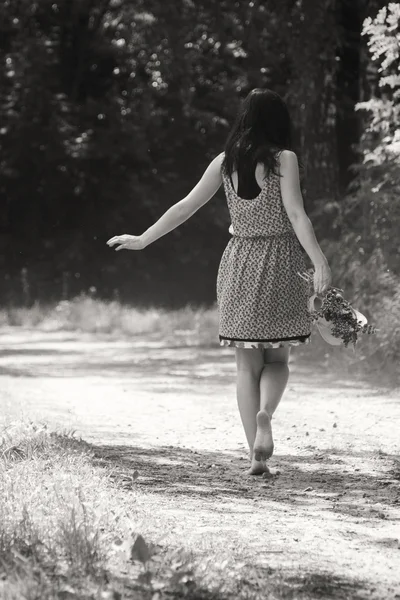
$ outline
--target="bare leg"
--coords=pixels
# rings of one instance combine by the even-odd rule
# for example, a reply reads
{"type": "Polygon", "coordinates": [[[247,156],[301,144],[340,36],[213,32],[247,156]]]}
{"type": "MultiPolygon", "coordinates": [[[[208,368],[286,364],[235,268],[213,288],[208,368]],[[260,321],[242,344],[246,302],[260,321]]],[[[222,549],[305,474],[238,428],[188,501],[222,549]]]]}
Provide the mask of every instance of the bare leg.
{"type": "Polygon", "coordinates": [[[289,368],[288,363],[289,361],[290,347],[272,349],[265,349],[264,356],[264,367],[261,374],[260,381],[260,410],[268,413],[271,419],[280,401],[287,385],[289,374],[289,368]]]}
{"type": "Polygon", "coordinates": [[[260,409],[260,377],[264,367],[264,355],[263,350],[254,349],[236,348],[237,378],[237,399],[240,415],[249,447],[252,464],[249,473],[252,474],[261,474],[268,470],[264,461],[255,461],[253,455],[253,449],[257,426],[256,420],[256,416],[260,409]]]}
{"type": "Polygon", "coordinates": [[[260,378],[260,411],[257,415],[257,432],[254,447],[254,451],[256,459],[267,459],[272,455],[274,447],[272,434],[271,421],[273,415],[282,397],[287,384],[289,373],[288,363],[290,350],[289,346],[284,348],[270,349],[265,349],[265,363],[260,378]]]}

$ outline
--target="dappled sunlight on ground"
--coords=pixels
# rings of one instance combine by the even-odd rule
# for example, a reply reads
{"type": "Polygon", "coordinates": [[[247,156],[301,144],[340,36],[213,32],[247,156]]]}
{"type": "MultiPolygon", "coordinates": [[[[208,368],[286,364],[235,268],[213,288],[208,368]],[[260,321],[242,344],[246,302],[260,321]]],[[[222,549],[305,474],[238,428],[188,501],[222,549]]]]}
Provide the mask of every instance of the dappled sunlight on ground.
{"type": "Polygon", "coordinates": [[[246,476],[248,464],[245,440],[236,406],[234,351],[217,347],[173,347],[153,339],[135,338],[131,341],[73,333],[50,333],[7,329],[0,335],[1,423],[23,416],[74,429],[92,446],[94,464],[114,467],[113,483],[132,495],[139,530],[151,539],[159,535],[147,515],[157,513],[157,527],[167,531],[166,543],[212,557],[247,561],[259,569],[283,570],[300,596],[307,593],[323,598],[395,598],[395,561],[400,551],[400,468],[397,423],[400,417],[399,390],[374,387],[357,377],[318,368],[292,351],[290,380],[282,402],[273,420],[276,451],[270,462],[273,476],[267,479],[246,476]]]}

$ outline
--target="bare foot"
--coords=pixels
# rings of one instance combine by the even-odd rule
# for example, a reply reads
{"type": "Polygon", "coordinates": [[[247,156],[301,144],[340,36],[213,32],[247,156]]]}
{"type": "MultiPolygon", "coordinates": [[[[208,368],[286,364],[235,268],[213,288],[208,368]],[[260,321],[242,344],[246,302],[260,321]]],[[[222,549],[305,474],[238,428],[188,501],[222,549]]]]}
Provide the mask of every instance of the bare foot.
{"type": "Polygon", "coordinates": [[[257,424],[257,431],[253,451],[255,461],[264,461],[272,456],[274,448],[272,433],[271,421],[269,415],[264,411],[259,411],[256,416],[257,424]]]}
{"type": "Polygon", "coordinates": [[[266,464],[265,461],[259,461],[254,459],[256,458],[253,458],[249,469],[247,472],[248,475],[261,475],[268,474],[270,473],[269,469],[266,464]]]}

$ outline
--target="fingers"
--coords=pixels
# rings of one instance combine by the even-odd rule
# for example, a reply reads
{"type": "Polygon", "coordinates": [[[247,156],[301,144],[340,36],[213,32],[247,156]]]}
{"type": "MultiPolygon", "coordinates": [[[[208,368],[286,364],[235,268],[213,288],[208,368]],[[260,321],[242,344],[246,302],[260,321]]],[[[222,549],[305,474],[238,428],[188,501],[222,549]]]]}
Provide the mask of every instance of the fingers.
{"type": "Polygon", "coordinates": [[[120,243],[126,240],[126,235],[128,234],[123,234],[125,235],[115,236],[111,238],[106,242],[108,244],[106,245],[112,246],[118,243],[120,243]]]}
{"type": "Polygon", "coordinates": [[[125,234],[120,236],[115,236],[107,241],[108,247],[117,246],[114,250],[119,251],[124,249],[129,250],[142,250],[145,246],[140,236],[134,236],[125,234]]]}
{"type": "Polygon", "coordinates": [[[323,295],[328,288],[329,286],[330,285],[319,280],[315,280],[317,281],[314,281],[314,288],[315,292],[319,295],[323,295]]]}
{"type": "Polygon", "coordinates": [[[318,283],[314,286],[317,294],[322,295],[324,295],[327,291],[329,289],[330,283],[318,283]]]}

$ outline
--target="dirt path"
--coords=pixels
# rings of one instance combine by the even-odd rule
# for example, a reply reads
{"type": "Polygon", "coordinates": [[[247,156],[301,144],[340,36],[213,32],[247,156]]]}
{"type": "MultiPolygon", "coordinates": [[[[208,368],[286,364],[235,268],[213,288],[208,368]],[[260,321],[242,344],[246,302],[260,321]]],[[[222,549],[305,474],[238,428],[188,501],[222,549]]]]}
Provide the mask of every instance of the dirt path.
{"type": "Polygon", "coordinates": [[[0,423],[22,416],[41,419],[55,426],[70,427],[97,448],[97,462],[114,464],[118,481],[134,494],[137,529],[144,535],[206,555],[219,564],[225,559],[263,569],[264,576],[280,570],[300,598],[400,598],[399,574],[400,556],[400,464],[398,452],[400,408],[399,390],[376,389],[361,382],[342,379],[339,373],[316,372],[293,352],[290,383],[274,420],[276,451],[270,465],[278,472],[272,479],[246,478],[243,474],[247,466],[245,441],[236,407],[233,354],[231,349],[167,347],[152,340],[119,341],[75,334],[6,330],[0,334],[0,423]],[[133,482],[130,475],[137,468],[140,477],[133,482]]]}

